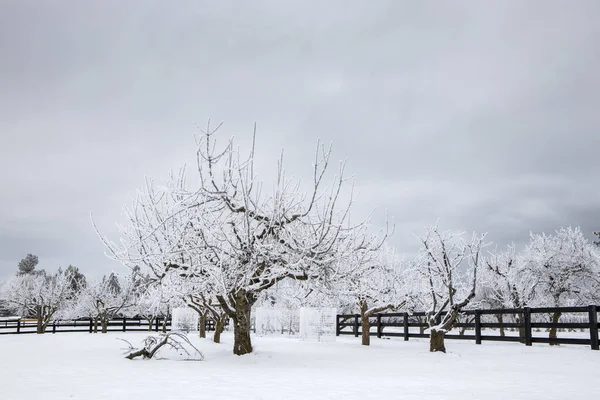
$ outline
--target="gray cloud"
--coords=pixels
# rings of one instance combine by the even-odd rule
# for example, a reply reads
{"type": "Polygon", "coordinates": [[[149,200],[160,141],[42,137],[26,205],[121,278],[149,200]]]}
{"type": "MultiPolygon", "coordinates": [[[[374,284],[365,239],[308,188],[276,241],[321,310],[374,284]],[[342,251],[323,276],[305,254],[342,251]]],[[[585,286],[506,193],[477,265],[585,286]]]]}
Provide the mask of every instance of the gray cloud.
{"type": "Polygon", "coordinates": [[[334,143],[334,159],[347,158],[347,171],[355,176],[358,190],[357,215],[365,215],[377,204],[374,225],[381,225],[385,208],[398,224],[393,241],[401,251],[413,252],[416,244],[413,234],[440,217],[443,228],[490,232],[490,239],[501,244],[525,241],[530,230],[548,232],[565,225],[581,225],[586,234],[600,228],[599,165],[600,52],[594,41],[600,36],[599,5],[596,1],[494,2],[427,2],[381,1],[376,3],[339,1],[176,2],[130,1],[77,2],[5,1],[0,14],[0,277],[8,275],[27,252],[35,252],[49,270],[72,263],[95,275],[120,267],[106,258],[88,220],[91,209],[104,233],[115,236],[114,221],[120,221],[120,209],[146,175],[161,177],[184,162],[193,162],[193,132],[209,118],[225,121],[224,135],[236,135],[247,148],[254,120],[259,121],[259,169],[268,177],[280,149],[285,147],[287,170],[307,179],[316,139],[334,143]]]}

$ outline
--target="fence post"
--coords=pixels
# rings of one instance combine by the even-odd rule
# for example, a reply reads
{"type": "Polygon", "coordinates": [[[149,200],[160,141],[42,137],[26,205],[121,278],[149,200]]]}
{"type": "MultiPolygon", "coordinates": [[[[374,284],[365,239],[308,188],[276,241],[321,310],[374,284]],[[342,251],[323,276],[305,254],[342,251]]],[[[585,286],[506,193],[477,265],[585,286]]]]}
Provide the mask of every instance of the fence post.
{"type": "Polygon", "coordinates": [[[475,313],[475,338],[476,344],[481,344],[481,314],[480,310],[476,310],[475,313]]]}
{"type": "Polygon", "coordinates": [[[408,341],[409,339],[409,317],[408,312],[405,312],[404,315],[404,322],[403,320],[404,328],[404,341],[408,341]]]}
{"type": "Polygon", "coordinates": [[[524,310],[524,325],[525,345],[528,346],[532,346],[532,340],[531,319],[531,311],[530,307],[524,307],[523,312],[524,310]]]}
{"type": "Polygon", "coordinates": [[[600,350],[599,341],[598,331],[597,306],[595,305],[588,305],[589,320],[590,328],[590,332],[591,350],[600,350]]]}
{"type": "Polygon", "coordinates": [[[381,317],[381,314],[377,314],[377,337],[380,338],[381,338],[382,334],[381,317]]]}
{"type": "Polygon", "coordinates": [[[355,337],[357,337],[359,336],[358,332],[359,322],[359,314],[355,314],[354,319],[354,324],[353,328],[355,337]]]}
{"type": "Polygon", "coordinates": [[[160,318],[156,317],[155,324],[155,331],[158,332],[159,330],[159,319],[160,318]]]}
{"type": "Polygon", "coordinates": [[[126,332],[126,317],[123,317],[122,326],[122,331],[125,332],[126,332]]]}
{"type": "Polygon", "coordinates": [[[56,321],[53,321],[53,325],[52,332],[54,335],[56,332],[56,321]]]}
{"type": "Polygon", "coordinates": [[[17,334],[21,333],[20,332],[21,324],[21,320],[19,320],[21,319],[17,320],[17,334]]]}
{"type": "Polygon", "coordinates": [[[92,333],[93,331],[93,319],[94,318],[90,317],[89,326],[89,333],[92,333]]]}
{"type": "Polygon", "coordinates": [[[336,315],[336,336],[340,336],[340,315],[336,315]]]}

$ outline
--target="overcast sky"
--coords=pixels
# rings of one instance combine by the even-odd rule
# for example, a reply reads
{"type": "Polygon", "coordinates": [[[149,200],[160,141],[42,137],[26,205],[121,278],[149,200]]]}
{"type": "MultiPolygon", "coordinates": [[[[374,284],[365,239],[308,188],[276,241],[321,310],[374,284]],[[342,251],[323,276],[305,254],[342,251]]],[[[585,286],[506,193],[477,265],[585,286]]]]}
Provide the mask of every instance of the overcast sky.
{"type": "Polygon", "coordinates": [[[401,252],[413,252],[418,243],[412,235],[439,218],[443,229],[489,232],[489,239],[502,245],[512,241],[523,244],[531,231],[549,233],[562,226],[580,225],[587,236],[600,228],[600,1],[586,1],[306,1],[45,1],[1,0],[0,11],[0,278],[12,274],[26,253],[38,254],[41,268],[52,269],[73,264],[92,277],[123,268],[106,258],[90,223],[90,210],[104,233],[115,239],[123,205],[147,175],[161,178],[195,155],[193,133],[208,120],[224,121],[223,138],[234,135],[244,143],[249,141],[254,121],[258,122],[258,154],[261,166],[273,167],[281,148],[286,148],[286,170],[301,177],[309,176],[316,139],[334,143],[333,159],[345,159],[360,191],[355,213],[366,215],[376,205],[375,225],[383,223],[385,210],[396,219],[396,235],[391,239],[401,252]]]}

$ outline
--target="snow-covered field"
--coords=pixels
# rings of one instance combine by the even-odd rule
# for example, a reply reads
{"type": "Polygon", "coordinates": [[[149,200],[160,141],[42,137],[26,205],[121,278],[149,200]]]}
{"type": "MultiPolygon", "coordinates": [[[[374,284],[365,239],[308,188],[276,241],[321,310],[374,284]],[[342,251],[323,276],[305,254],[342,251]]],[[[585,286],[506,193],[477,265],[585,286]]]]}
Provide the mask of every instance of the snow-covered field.
{"type": "Polygon", "coordinates": [[[200,362],[165,360],[126,360],[122,355],[123,343],[115,338],[125,338],[137,346],[146,333],[115,333],[101,334],[63,333],[54,335],[8,335],[0,337],[0,400],[42,399],[203,399],[345,399],[570,399],[581,395],[596,396],[600,387],[598,379],[600,352],[592,351],[586,346],[560,346],[536,345],[528,348],[518,343],[487,343],[478,346],[471,342],[447,341],[448,354],[429,353],[426,340],[373,339],[370,348],[361,346],[359,340],[353,337],[339,337],[335,343],[304,342],[289,337],[254,337],[255,354],[239,357],[231,354],[232,335],[225,332],[222,345],[216,345],[208,340],[193,338],[193,342],[204,352],[207,360],[200,362]]]}

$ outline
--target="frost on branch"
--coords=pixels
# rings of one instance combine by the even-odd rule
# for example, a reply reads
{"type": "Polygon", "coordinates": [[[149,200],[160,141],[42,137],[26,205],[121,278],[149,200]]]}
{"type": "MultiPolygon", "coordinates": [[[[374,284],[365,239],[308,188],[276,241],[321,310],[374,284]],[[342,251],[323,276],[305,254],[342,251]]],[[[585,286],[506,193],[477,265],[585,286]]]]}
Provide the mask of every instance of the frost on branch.
{"type": "Polygon", "coordinates": [[[308,193],[301,193],[299,180],[286,177],[282,158],[278,159],[275,182],[265,186],[257,179],[254,169],[255,150],[254,145],[247,156],[243,156],[231,140],[219,149],[215,140],[218,128],[209,127],[197,137],[197,177],[200,185],[192,188],[187,186],[185,170],[171,177],[165,186],[158,186],[150,179],[126,213],[129,222],[122,230],[123,241],[119,245],[103,238],[111,257],[131,267],[139,265],[160,280],[172,274],[195,282],[194,302],[203,294],[208,302],[214,300],[234,324],[234,353],[240,355],[252,352],[250,336],[250,313],[262,293],[285,279],[308,280],[326,279],[336,261],[350,251],[374,246],[366,235],[360,240],[344,242],[343,238],[366,225],[368,220],[352,225],[348,220],[352,198],[351,189],[348,202],[342,202],[346,181],[343,162],[329,187],[324,181],[330,160],[330,149],[318,144],[312,172],[312,181],[308,193]]]}
{"type": "Polygon", "coordinates": [[[355,309],[359,311],[361,317],[362,345],[370,346],[370,331],[371,325],[370,318],[379,313],[393,311],[408,307],[410,298],[407,284],[409,280],[407,273],[408,268],[397,256],[392,248],[388,246],[383,246],[375,251],[355,251],[346,258],[342,259],[338,272],[340,278],[331,283],[332,293],[336,293],[347,302],[353,304],[355,309]]]}
{"type": "Polygon", "coordinates": [[[46,273],[32,274],[23,274],[15,276],[8,280],[2,289],[2,296],[9,306],[21,315],[34,317],[37,321],[37,334],[43,334],[48,325],[62,309],[70,307],[73,301],[75,294],[72,283],[72,275],[68,270],[66,271],[59,269],[57,273],[53,275],[47,275],[46,273]]]}
{"type": "Polygon", "coordinates": [[[134,348],[128,340],[120,339],[128,344],[129,347],[124,354],[126,359],[133,359],[140,356],[146,359],[150,359],[154,357],[160,349],[164,347],[169,348],[184,356],[185,360],[200,361],[204,360],[204,356],[202,352],[196,348],[184,334],[177,332],[171,332],[167,333],[163,333],[157,336],[149,336],[144,339],[142,348],[134,348]]]}
{"type": "Polygon", "coordinates": [[[109,321],[128,312],[132,308],[135,303],[135,292],[139,285],[133,274],[131,274],[121,278],[113,272],[108,277],[104,276],[101,280],[91,281],[78,294],[76,300],[75,308],[71,313],[80,316],[86,316],[93,317],[94,321],[94,333],[98,333],[98,325],[100,324],[102,333],[107,333],[109,321]]]}
{"type": "Polygon", "coordinates": [[[478,271],[483,261],[481,254],[484,239],[486,235],[473,235],[470,241],[466,241],[461,234],[439,231],[437,225],[427,229],[425,234],[420,238],[422,245],[417,262],[417,275],[420,280],[420,295],[428,308],[427,315],[427,321],[430,331],[430,351],[434,352],[438,351],[445,352],[444,335],[453,328],[462,310],[474,299],[476,292],[478,271]]]}
{"type": "MultiPolygon", "coordinates": [[[[527,277],[528,286],[535,296],[535,305],[554,307],[560,307],[593,304],[600,299],[600,256],[596,247],[587,240],[579,228],[569,228],[558,229],[554,235],[540,234],[531,234],[530,242],[523,252],[523,262],[521,275],[527,277]]],[[[550,316],[552,323],[558,323],[562,314],[559,311],[550,316]]],[[[550,339],[557,337],[556,328],[550,328],[550,339]]]]}

